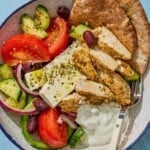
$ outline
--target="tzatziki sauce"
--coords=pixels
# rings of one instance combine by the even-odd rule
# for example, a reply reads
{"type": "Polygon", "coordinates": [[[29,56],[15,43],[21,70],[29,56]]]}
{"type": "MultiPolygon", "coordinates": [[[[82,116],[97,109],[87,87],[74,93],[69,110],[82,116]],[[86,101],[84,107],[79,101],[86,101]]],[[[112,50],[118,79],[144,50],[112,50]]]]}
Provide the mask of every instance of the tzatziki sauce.
{"type": "MultiPolygon", "coordinates": [[[[110,143],[115,124],[121,108],[118,104],[114,103],[106,104],[104,103],[98,106],[94,106],[89,104],[83,105],[78,109],[77,113],[77,117],[76,122],[84,129],[85,133],[85,135],[82,140],[80,144],[85,147],[94,146],[101,146],[110,143]]],[[[125,130],[128,122],[128,115],[126,115],[123,125],[123,130],[125,130]]]]}

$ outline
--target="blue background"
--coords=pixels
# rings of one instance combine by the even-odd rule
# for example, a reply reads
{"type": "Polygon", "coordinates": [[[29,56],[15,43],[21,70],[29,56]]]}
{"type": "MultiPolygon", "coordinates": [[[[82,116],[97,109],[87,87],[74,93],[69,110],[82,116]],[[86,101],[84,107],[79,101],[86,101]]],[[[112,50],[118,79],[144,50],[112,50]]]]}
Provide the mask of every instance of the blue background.
{"type": "MultiPolygon", "coordinates": [[[[26,3],[30,1],[31,0],[0,0],[0,26],[8,16],[17,8],[21,6],[21,5],[26,3]]],[[[0,150],[19,150],[19,148],[18,148],[10,141],[9,140],[3,133],[0,129],[0,150]]],[[[150,19],[150,1],[148,0],[141,0],[142,3],[146,11],[146,12],[148,15],[149,21],[150,19]]]]}

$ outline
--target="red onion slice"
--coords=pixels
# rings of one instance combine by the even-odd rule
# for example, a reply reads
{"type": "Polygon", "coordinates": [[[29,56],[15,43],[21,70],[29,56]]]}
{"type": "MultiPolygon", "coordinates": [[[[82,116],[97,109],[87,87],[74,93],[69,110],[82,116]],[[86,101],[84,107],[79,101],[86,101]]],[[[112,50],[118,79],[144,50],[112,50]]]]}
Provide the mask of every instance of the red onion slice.
{"type": "Polygon", "coordinates": [[[65,122],[73,129],[76,129],[78,127],[75,122],[72,121],[69,117],[64,114],[61,114],[58,119],[58,123],[62,123],[63,120],[65,122]],[[61,121],[61,120],[62,120],[62,121],[61,121]]]}
{"type": "Polygon", "coordinates": [[[2,99],[1,97],[0,102],[0,106],[4,109],[19,115],[34,115],[38,113],[39,112],[35,109],[37,108],[32,108],[28,110],[21,109],[15,108],[9,105],[3,100],[2,99]]]}
{"type": "Polygon", "coordinates": [[[17,67],[17,70],[16,75],[17,81],[21,88],[27,93],[33,96],[39,96],[39,92],[33,91],[32,91],[24,85],[24,84],[21,77],[22,65],[23,64],[19,64],[17,67]]]}

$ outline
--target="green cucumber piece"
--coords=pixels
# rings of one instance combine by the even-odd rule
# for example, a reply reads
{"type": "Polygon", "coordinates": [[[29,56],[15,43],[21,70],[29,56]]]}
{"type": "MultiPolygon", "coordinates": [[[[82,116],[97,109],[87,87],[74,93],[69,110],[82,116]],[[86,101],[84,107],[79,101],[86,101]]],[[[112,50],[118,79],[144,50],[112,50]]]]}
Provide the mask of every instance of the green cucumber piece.
{"type": "Polygon", "coordinates": [[[27,95],[27,99],[26,100],[28,105],[34,98],[34,97],[30,95],[27,95]]]}
{"type": "Polygon", "coordinates": [[[50,23],[50,19],[47,8],[42,5],[38,5],[36,9],[35,15],[34,18],[35,26],[37,27],[45,30],[49,27],[50,23]]]}
{"type": "Polygon", "coordinates": [[[92,29],[88,26],[84,24],[79,24],[79,25],[75,27],[70,31],[69,36],[76,39],[80,41],[83,41],[83,33],[86,31],[88,31],[92,29]]]}
{"type": "Polygon", "coordinates": [[[10,68],[7,64],[0,64],[0,77],[2,80],[5,79],[9,78],[13,78],[13,74],[11,66],[10,68]]]}
{"type": "Polygon", "coordinates": [[[134,81],[139,80],[140,76],[129,64],[123,61],[119,60],[118,61],[120,64],[120,66],[119,66],[117,71],[123,76],[126,81],[134,81]]]}
{"type": "Polygon", "coordinates": [[[27,102],[27,94],[23,91],[21,91],[20,96],[18,100],[18,102],[23,101],[27,102]]]}
{"type": "Polygon", "coordinates": [[[43,37],[44,39],[47,35],[47,32],[44,30],[40,28],[36,28],[35,24],[32,18],[26,14],[23,14],[21,17],[20,24],[21,28],[24,33],[28,33],[36,36],[42,39],[43,37]]]}
{"type": "Polygon", "coordinates": [[[128,81],[135,81],[140,79],[140,75],[136,72],[134,70],[134,74],[132,76],[124,78],[128,81]]]}
{"type": "Polygon", "coordinates": [[[25,107],[22,109],[25,111],[36,109],[33,103],[33,101],[28,102],[30,103],[26,103],[25,107]]]}
{"type": "Polygon", "coordinates": [[[76,129],[72,129],[69,125],[68,128],[68,139],[70,139],[70,138],[73,134],[75,130],[76,129]]]}
{"type": "Polygon", "coordinates": [[[26,100],[24,99],[20,100],[19,102],[16,100],[10,97],[6,97],[4,100],[6,104],[7,103],[10,107],[17,109],[23,109],[24,108],[26,104],[26,100]]]}
{"type": "Polygon", "coordinates": [[[0,91],[4,93],[6,95],[10,97],[15,100],[19,100],[18,99],[20,95],[21,90],[17,82],[14,78],[8,78],[10,79],[5,79],[1,81],[0,82],[0,91]]]}
{"type": "Polygon", "coordinates": [[[31,135],[31,133],[30,135],[27,129],[27,126],[29,118],[30,117],[25,115],[21,117],[21,127],[22,133],[27,142],[32,146],[39,149],[51,150],[54,149],[50,147],[41,141],[38,141],[34,139],[31,135]]]}
{"type": "Polygon", "coordinates": [[[69,142],[68,142],[70,146],[70,147],[74,148],[76,145],[81,139],[84,135],[85,134],[84,130],[80,127],[78,127],[73,134],[69,140],[69,142]]]}

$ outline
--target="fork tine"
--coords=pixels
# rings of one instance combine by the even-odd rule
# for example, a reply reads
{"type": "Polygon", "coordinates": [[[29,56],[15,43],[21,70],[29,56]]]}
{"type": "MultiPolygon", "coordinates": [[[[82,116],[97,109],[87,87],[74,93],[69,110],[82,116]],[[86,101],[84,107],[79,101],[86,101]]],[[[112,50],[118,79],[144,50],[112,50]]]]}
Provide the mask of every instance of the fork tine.
{"type": "Polygon", "coordinates": [[[131,87],[131,93],[132,95],[135,87],[135,82],[131,82],[130,89],[131,87]]]}
{"type": "Polygon", "coordinates": [[[135,94],[134,96],[135,90],[135,82],[134,80],[131,84],[131,98],[133,101],[135,94]]]}
{"type": "MultiPolygon", "coordinates": [[[[128,109],[131,108],[129,109],[133,108],[132,109],[139,104],[139,101],[140,103],[142,99],[143,87],[143,80],[142,75],[140,79],[141,80],[131,82],[130,86],[131,90],[131,98],[132,102],[133,102],[131,106],[128,107],[128,109]]],[[[115,128],[113,132],[111,143],[110,145],[111,149],[112,150],[116,149],[114,150],[116,150],[118,145],[117,146],[120,137],[120,133],[122,128],[123,120],[124,117],[122,117],[126,112],[125,113],[125,109],[121,109],[121,111],[119,115],[119,119],[118,117],[115,128]]]]}
{"type": "Polygon", "coordinates": [[[137,95],[139,92],[139,80],[138,80],[136,81],[135,82],[135,86],[134,95],[134,99],[137,99],[137,95]]]}
{"type": "Polygon", "coordinates": [[[141,78],[138,80],[132,83],[131,92],[133,93],[131,94],[132,96],[133,103],[136,103],[138,100],[139,102],[142,97],[143,89],[143,79],[141,75],[141,78]]]}
{"type": "Polygon", "coordinates": [[[142,98],[143,90],[143,77],[141,76],[139,83],[139,90],[137,94],[138,98],[142,98]]]}

